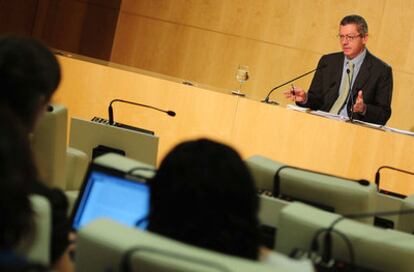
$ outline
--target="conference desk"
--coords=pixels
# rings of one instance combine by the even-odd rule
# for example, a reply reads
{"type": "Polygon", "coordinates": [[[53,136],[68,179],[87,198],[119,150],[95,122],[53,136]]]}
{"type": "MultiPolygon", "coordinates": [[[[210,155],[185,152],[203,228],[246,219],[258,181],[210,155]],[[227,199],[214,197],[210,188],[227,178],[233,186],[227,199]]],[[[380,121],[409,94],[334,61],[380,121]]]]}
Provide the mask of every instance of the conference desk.
{"type": "MultiPolygon", "coordinates": [[[[280,107],[233,95],[228,91],[219,91],[183,84],[181,80],[102,62],[97,62],[70,57],[59,56],[63,73],[63,80],[53,100],[68,107],[69,116],[90,119],[95,116],[108,118],[108,106],[111,100],[117,98],[155,106],[167,110],[173,110],[178,114],[174,118],[162,113],[125,104],[114,104],[114,117],[116,121],[154,131],[160,137],[158,159],[158,163],[170,149],[181,141],[202,137],[207,137],[229,144],[238,150],[243,158],[259,154],[286,164],[355,179],[366,179],[373,182],[376,170],[383,165],[393,166],[414,172],[414,137],[375,129],[321,117],[280,107]]],[[[385,170],[381,174],[381,188],[403,194],[414,194],[414,177],[385,170]]]]}

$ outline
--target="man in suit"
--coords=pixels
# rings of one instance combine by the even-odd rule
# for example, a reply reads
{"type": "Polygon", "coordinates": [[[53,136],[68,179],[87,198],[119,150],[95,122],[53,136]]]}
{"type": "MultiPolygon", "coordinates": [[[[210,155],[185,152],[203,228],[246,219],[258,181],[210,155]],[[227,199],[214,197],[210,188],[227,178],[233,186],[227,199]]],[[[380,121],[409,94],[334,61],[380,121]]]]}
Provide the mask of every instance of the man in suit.
{"type": "Polygon", "coordinates": [[[338,37],[343,51],[322,56],[318,64],[318,68],[315,74],[308,92],[298,87],[284,92],[285,96],[295,101],[298,106],[308,107],[314,110],[320,110],[363,121],[383,125],[387,122],[391,115],[391,104],[393,83],[391,67],[370,53],[366,48],[366,43],[368,39],[368,27],[365,19],[357,15],[350,15],[343,18],[340,23],[339,32],[338,37]]]}

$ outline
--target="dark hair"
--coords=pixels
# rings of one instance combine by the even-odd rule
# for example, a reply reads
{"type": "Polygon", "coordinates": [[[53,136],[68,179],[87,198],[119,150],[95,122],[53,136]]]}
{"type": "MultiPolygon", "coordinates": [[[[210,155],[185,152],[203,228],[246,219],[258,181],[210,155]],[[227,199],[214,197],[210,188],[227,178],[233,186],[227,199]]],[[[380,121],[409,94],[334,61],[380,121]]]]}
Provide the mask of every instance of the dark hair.
{"type": "Polygon", "coordinates": [[[368,26],[366,20],[362,17],[358,15],[349,15],[347,16],[346,16],[341,20],[340,25],[343,26],[350,24],[356,24],[358,29],[359,34],[363,37],[368,33],[368,26]]]}
{"type": "Polygon", "coordinates": [[[1,125],[0,138],[0,226],[0,249],[5,250],[13,250],[23,238],[27,238],[29,242],[32,237],[34,225],[33,220],[33,214],[29,197],[29,189],[36,177],[36,170],[33,162],[27,133],[23,126],[17,117],[8,109],[7,105],[0,104],[0,121],[1,125]]]}
{"type": "Polygon", "coordinates": [[[41,98],[44,98],[46,104],[50,100],[60,81],[60,67],[55,57],[46,46],[31,38],[15,37],[6,36],[0,38],[0,102],[9,106],[12,111],[20,118],[27,128],[32,130],[38,116],[41,98]]]}
{"type": "Polygon", "coordinates": [[[156,175],[150,183],[151,193],[149,221],[149,230],[186,243],[232,255],[256,260],[258,256],[259,238],[258,217],[258,199],[253,180],[246,166],[236,151],[225,145],[205,139],[180,143],[164,158],[156,175]]]}

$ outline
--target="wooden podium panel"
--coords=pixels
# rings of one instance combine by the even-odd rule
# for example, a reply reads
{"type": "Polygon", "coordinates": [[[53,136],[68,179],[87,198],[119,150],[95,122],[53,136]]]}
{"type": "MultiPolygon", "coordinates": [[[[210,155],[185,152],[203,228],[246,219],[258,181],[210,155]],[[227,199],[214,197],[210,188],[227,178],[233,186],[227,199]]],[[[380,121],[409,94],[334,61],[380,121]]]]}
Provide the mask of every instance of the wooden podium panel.
{"type": "MultiPolygon", "coordinates": [[[[278,161],[295,166],[354,179],[366,179],[374,183],[376,170],[383,165],[392,166],[414,172],[413,156],[414,152],[414,137],[404,135],[325,118],[307,113],[290,110],[276,106],[263,104],[256,101],[244,99],[239,102],[233,137],[235,146],[239,147],[244,157],[260,154],[278,161]]],[[[393,171],[381,170],[381,188],[403,194],[414,193],[414,177],[401,174],[397,174],[393,171]]]]}
{"type": "Polygon", "coordinates": [[[202,137],[207,137],[230,143],[231,131],[238,101],[234,96],[190,86],[156,77],[66,57],[58,57],[61,65],[63,74],[63,80],[53,99],[55,103],[63,104],[68,108],[69,118],[77,117],[89,120],[96,116],[108,119],[108,107],[111,100],[117,98],[153,106],[166,110],[172,110],[176,112],[176,117],[171,117],[164,113],[128,104],[113,103],[114,121],[153,131],[159,138],[158,163],[167,152],[178,143],[184,140],[202,137]]]}
{"type": "MultiPolygon", "coordinates": [[[[291,165],[354,179],[366,179],[373,182],[376,170],[383,165],[388,165],[414,172],[414,137],[375,129],[325,118],[306,113],[289,110],[282,107],[265,104],[252,100],[206,89],[184,85],[179,80],[174,81],[140,72],[129,71],[109,66],[66,57],[59,57],[63,72],[63,81],[54,99],[54,103],[62,103],[68,107],[70,117],[77,117],[90,120],[94,116],[108,118],[108,105],[112,99],[119,98],[175,111],[178,115],[172,118],[163,113],[125,104],[117,103],[113,105],[115,121],[154,131],[159,138],[158,163],[172,147],[184,140],[205,137],[211,138],[229,144],[238,150],[244,158],[257,154],[291,165]]],[[[404,194],[414,193],[414,177],[383,170],[381,174],[381,188],[404,194]]]]}

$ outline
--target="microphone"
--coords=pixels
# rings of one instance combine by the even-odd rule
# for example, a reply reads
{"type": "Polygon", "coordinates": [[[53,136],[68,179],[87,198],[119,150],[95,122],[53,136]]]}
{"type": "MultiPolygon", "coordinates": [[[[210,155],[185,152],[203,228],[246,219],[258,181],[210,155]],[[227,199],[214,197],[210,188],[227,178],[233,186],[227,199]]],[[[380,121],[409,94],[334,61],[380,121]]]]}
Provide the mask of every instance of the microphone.
{"type": "Polygon", "coordinates": [[[350,70],[349,67],[346,71],[348,79],[349,85],[349,90],[348,97],[347,101],[351,100],[351,112],[350,121],[353,122],[353,117],[354,111],[353,109],[354,101],[352,93],[352,81],[350,75],[350,70]]]}
{"type": "Polygon", "coordinates": [[[155,110],[166,113],[167,114],[172,117],[173,117],[177,114],[173,111],[169,110],[163,110],[156,107],[138,103],[130,101],[119,99],[113,99],[110,103],[108,108],[109,122],[110,125],[114,125],[114,118],[112,104],[116,102],[120,102],[134,105],[152,109],[155,110]]]}
{"type": "Polygon", "coordinates": [[[397,167],[387,166],[386,165],[384,166],[379,167],[375,174],[375,184],[377,185],[378,191],[384,193],[389,194],[402,198],[406,197],[397,193],[393,193],[383,190],[380,189],[380,171],[383,169],[388,169],[403,173],[410,175],[414,175],[414,173],[403,169],[395,168],[397,167]]]}
{"type": "Polygon", "coordinates": [[[279,103],[275,101],[269,101],[270,95],[277,89],[286,85],[303,77],[316,71],[324,68],[327,67],[327,64],[322,64],[322,65],[312,70],[305,73],[290,80],[286,82],[271,89],[265,98],[265,99],[261,101],[261,102],[269,104],[274,104],[278,105],[279,103]]]}
{"type": "Polygon", "coordinates": [[[113,99],[110,103],[108,108],[108,112],[109,120],[107,120],[103,118],[97,117],[93,117],[91,121],[102,124],[107,125],[109,125],[139,132],[152,135],[156,134],[152,131],[145,129],[132,126],[120,123],[114,121],[114,116],[112,104],[116,102],[121,102],[134,105],[148,108],[163,112],[172,117],[173,117],[177,114],[174,111],[168,110],[159,109],[159,108],[147,105],[129,101],[120,99],[113,99]]]}

